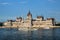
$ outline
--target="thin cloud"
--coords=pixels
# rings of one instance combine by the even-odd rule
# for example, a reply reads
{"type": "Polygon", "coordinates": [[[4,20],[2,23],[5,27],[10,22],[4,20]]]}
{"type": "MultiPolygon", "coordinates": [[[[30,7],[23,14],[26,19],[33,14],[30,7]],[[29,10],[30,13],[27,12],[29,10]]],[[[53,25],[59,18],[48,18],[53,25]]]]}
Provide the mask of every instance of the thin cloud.
{"type": "Polygon", "coordinates": [[[47,0],[50,1],[54,1],[52,0],[47,0]]]}
{"type": "Polygon", "coordinates": [[[26,4],[27,2],[28,1],[24,1],[20,2],[20,4],[26,4]]]}
{"type": "Polygon", "coordinates": [[[10,3],[0,3],[0,5],[8,5],[10,3]]]}
{"type": "Polygon", "coordinates": [[[26,4],[28,2],[26,1],[22,1],[20,2],[10,3],[6,2],[0,3],[0,5],[10,5],[21,4],[26,4]]]}
{"type": "Polygon", "coordinates": [[[50,2],[55,3],[57,1],[53,0],[47,0],[50,2]]]}

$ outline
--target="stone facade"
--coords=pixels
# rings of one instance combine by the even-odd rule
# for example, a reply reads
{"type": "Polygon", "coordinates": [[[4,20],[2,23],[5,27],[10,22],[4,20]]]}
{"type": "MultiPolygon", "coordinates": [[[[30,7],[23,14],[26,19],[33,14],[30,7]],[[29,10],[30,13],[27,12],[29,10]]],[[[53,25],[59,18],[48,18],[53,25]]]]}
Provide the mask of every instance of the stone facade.
{"type": "Polygon", "coordinates": [[[55,23],[54,18],[48,18],[45,20],[43,16],[37,16],[37,18],[35,19],[32,18],[32,14],[30,12],[27,14],[27,18],[25,19],[24,19],[21,17],[16,18],[16,20],[9,20],[6,22],[4,22],[4,26],[9,27],[49,27],[54,26],[55,23]]]}

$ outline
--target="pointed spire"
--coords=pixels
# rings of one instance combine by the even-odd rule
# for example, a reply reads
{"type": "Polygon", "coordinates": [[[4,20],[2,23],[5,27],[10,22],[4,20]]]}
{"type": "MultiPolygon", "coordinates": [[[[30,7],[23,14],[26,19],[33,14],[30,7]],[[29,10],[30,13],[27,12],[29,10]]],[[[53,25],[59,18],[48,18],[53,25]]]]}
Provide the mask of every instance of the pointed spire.
{"type": "Polygon", "coordinates": [[[30,9],[29,12],[27,13],[30,13],[30,9]]]}
{"type": "Polygon", "coordinates": [[[27,15],[28,16],[32,16],[31,11],[30,13],[30,9],[27,15]]]}

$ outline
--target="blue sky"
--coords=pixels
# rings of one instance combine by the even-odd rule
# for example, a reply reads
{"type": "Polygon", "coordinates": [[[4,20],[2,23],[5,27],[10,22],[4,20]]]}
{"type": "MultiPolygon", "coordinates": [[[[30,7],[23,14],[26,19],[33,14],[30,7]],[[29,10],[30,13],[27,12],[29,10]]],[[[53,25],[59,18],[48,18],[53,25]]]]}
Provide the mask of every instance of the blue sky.
{"type": "Polygon", "coordinates": [[[56,21],[60,21],[60,0],[0,0],[0,21],[4,21],[8,19],[15,19],[16,17],[23,16],[21,17],[26,18],[26,16],[29,10],[30,10],[33,16],[33,18],[37,18],[35,17],[40,15],[46,17],[44,18],[52,17],[56,19],[56,21]]]}

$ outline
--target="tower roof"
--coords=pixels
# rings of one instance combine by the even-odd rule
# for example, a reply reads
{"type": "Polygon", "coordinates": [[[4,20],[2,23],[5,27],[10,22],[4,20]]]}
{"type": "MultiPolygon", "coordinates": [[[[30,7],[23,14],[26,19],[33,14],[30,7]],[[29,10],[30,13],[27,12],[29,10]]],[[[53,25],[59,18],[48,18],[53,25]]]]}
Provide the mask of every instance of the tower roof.
{"type": "Polygon", "coordinates": [[[8,22],[12,22],[14,20],[7,20],[8,22]]]}
{"type": "Polygon", "coordinates": [[[47,20],[54,20],[54,18],[47,18],[47,20]]]}
{"type": "Polygon", "coordinates": [[[19,17],[19,19],[22,19],[22,17],[19,17]]]}
{"type": "Polygon", "coordinates": [[[37,18],[43,18],[43,16],[37,16],[37,18]]]}
{"type": "Polygon", "coordinates": [[[22,19],[22,17],[17,17],[17,19],[22,19]]]}
{"type": "Polygon", "coordinates": [[[29,11],[27,15],[28,16],[32,16],[31,12],[29,11]]]}

